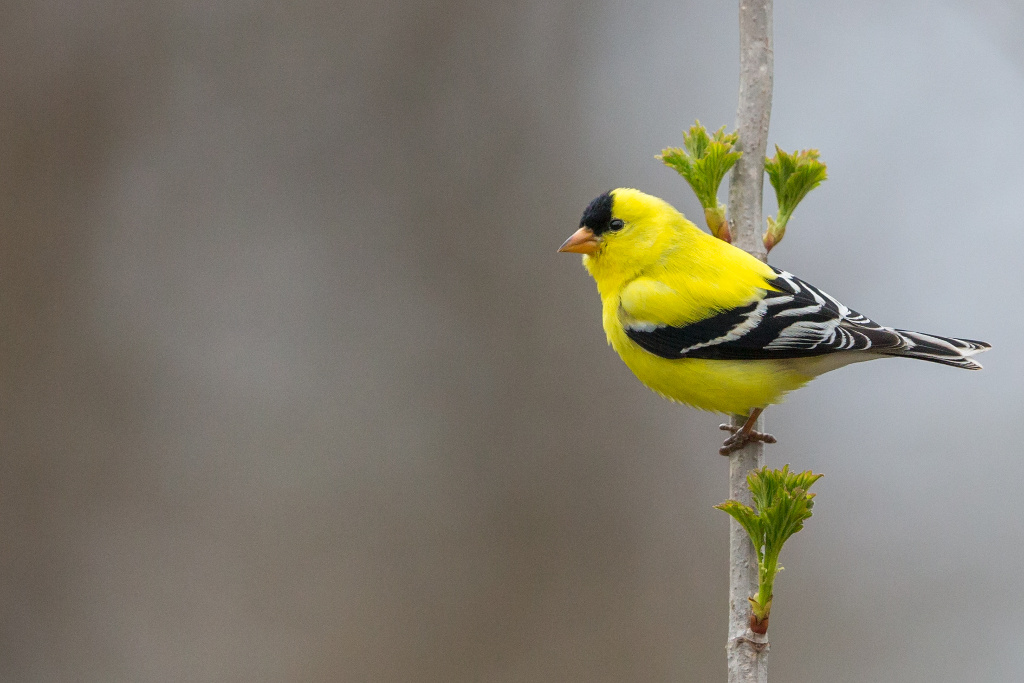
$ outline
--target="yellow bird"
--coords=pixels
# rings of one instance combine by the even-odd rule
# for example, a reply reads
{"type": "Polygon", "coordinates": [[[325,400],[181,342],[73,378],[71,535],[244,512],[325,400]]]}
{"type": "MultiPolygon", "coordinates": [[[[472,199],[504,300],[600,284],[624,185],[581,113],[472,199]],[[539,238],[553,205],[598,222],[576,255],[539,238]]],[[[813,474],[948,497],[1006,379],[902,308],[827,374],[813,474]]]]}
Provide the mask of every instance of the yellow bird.
{"type": "Polygon", "coordinates": [[[719,452],[725,455],[753,440],[775,442],[775,438],[752,430],[762,410],[822,373],[856,362],[890,356],[910,357],[968,369],[982,369],[970,356],[991,348],[984,342],[942,337],[880,326],[815,287],[701,231],[667,202],[634,189],[619,188],[600,195],[586,208],[578,229],[558,250],[583,254],[583,263],[596,282],[603,304],[603,325],[609,343],[641,382],[665,397],[707,411],[750,416],[744,425],[728,438],[719,452]]]}

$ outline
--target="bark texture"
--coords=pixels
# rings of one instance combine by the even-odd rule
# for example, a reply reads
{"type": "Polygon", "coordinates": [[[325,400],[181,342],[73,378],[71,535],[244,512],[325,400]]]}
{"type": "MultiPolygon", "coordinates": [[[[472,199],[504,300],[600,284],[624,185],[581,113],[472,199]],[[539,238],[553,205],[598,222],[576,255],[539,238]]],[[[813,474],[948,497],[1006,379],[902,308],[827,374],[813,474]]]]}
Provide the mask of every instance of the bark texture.
{"type": "MultiPolygon", "coordinates": [[[[768,256],[762,241],[762,204],[764,177],[764,161],[770,117],[773,81],[772,0],[740,0],[740,79],[737,118],[738,146],[743,155],[734,167],[730,183],[729,212],[734,244],[762,260],[768,256]]],[[[768,640],[766,636],[753,633],[749,628],[750,606],[747,598],[757,592],[758,566],[755,552],[745,530],[734,520],[730,519],[730,606],[727,654],[729,683],[767,683],[768,640]]],[[[754,442],[730,455],[729,497],[751,505],[751,498],[746,483],[746,473],[764,463],[764,443],[754,442]]],[[[732,424],[742,425],[747,416],[735,416],[732,424]]],[[[754,428],[763,432],[764,421],[761,417],[754,428]]]]}

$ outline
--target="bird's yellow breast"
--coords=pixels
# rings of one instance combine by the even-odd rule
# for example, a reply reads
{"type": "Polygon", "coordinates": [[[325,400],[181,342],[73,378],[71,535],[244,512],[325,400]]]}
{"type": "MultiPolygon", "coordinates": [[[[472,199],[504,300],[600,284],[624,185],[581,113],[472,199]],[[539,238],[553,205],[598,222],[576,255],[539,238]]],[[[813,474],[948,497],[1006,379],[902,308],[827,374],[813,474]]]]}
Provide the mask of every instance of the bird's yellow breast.
{"type": "Polygon", "coordinates": [[[729,414],[746,414],[752,409],[780,402],[785,394],[806,384],[815,375],[801,370],[799,363],[772,360],[742,361],[680,358],[671,360],[650,353],[628,338],[619,318],[619,307],[617,297],[607,297],[603,303],[603,325],[609,342],[632,372],[649,388],[667,398],[704,410],[729,414]]]}

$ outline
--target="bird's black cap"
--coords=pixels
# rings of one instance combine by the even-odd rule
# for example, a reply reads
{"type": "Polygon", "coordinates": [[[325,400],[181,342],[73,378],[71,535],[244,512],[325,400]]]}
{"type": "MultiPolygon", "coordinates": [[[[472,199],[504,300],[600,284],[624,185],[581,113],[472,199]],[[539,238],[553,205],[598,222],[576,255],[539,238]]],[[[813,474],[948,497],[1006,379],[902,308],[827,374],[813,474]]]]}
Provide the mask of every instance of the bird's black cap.
{"type": "Polygon", "coordinates": [[[613,198],[610,190],[594,199],[586,208],[581,219],[580,227],[587,227],[596,235],[600,235],[604,232],[610,229],[610,223],[612,219],[612,210],[613,198]]]}

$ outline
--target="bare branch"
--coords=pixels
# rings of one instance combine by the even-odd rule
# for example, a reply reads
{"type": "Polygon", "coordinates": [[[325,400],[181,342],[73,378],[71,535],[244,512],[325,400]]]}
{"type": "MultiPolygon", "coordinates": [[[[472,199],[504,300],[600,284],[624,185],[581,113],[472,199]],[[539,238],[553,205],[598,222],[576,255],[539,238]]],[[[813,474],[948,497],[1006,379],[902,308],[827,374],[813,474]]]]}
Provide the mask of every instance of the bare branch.
{"type": "Polygon", "coordinates": [[[734,226],[734,244],[765,261],[766,253],[761,238],[762,204],[764,169],[773,85],[772,0],[740,0],[740,81],[737,117],[738,142],[737,149],[743,153],[732,172],[730,183],[729,208],[730,219],[734,226]]]}
{"type": "MultiPolygon", "coordinates": [[[[730,179],[729,214],[732,225],[733,243],[764,261],[767,255],[761,236],[764,167],[773,85],[772,0],[740,0],[740,80],[737,125],[739,136],[737,148],[744,153],[734,168],[730,179]]],[[[727,652],[729,683],[767,683],[768,642],[766,636],[755,634],[749,629],[750,609],[748,598],[756,593],[758,582],[758,562],[748,535],[739,523],[730,518],[730,613],[727,652]]],[[[747,504],[751,502],[746,480],[748,472],[763,465],[763,443],[754,442],[730,455],[729,498],[747,504]]],[[[746,417],[733,418],[733,425],[741,426],[746,417]]],[[[764,432],[762,417],[754,428],[764,432]]]]}

